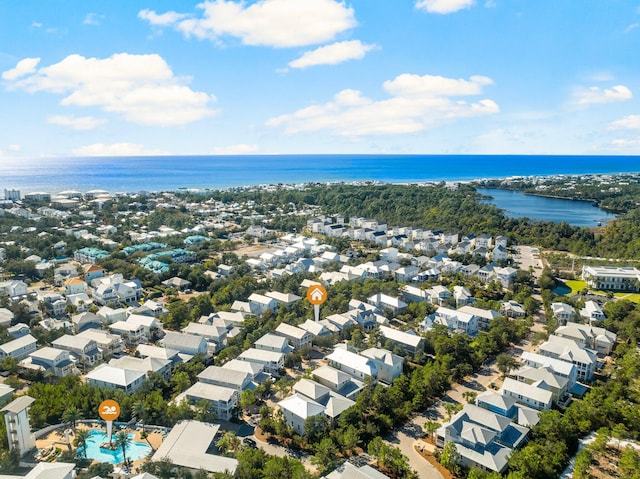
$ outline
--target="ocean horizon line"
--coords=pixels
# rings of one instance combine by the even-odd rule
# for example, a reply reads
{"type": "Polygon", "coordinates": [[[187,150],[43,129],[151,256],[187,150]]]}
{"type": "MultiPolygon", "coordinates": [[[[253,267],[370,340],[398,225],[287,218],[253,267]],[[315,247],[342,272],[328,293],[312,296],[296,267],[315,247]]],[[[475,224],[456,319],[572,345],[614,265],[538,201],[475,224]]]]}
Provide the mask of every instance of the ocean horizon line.
{"type": "Polygon", "coordinates": [[[71,189],[83,191],[101,189],[113,192],[170,191],[187,188],[221,190],[229,188],[262,185],[378,181],[401,184],[449,181],[466,182],[475,180],[502,179],[514,177],[537,177],[599,174],[620,175],[640,172],[638,157],[625,155],[610,156],[556,155],[551,156],[531,155],[491,155],[335,154],[255,155],[184,155],[93,157],[48,158],[0,165],[0,188],[53,192],[71,189]]]}

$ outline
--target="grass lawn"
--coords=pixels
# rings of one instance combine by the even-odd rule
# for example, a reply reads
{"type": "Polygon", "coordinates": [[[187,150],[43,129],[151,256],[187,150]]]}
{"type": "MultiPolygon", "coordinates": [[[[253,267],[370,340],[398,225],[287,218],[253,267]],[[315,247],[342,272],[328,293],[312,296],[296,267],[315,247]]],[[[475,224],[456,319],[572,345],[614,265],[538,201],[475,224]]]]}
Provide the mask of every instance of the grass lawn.
{"type": "Polygon", "coordinates": [[[640,294],[636,293],[616,293],[615,292],[614,297],[618,299],[624,299],[628,300],[637,304],[640,304],[640,294]]]}
{"type": "Polygon", "coordinates": [[[565,281],[564,281],[567,287],[571,288],[571,292],[570,295],[574,295],[580,293],[583,289],[587,287],[587,283],[585,281],[579,280],[567,280],[565,281]]]}

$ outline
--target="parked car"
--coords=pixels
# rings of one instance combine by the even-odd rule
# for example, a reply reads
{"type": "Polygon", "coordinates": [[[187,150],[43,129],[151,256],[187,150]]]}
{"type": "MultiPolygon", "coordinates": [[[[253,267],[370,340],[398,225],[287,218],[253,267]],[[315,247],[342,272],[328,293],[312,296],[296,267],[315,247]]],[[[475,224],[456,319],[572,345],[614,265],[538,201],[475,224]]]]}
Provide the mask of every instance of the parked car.
{"type": "Polygon", "coordinates": [[[243,444],[249,447],[253,448],[257,448],[257,444],[255,440],[252,439],[247,437],[242,440],[243,444]]]}

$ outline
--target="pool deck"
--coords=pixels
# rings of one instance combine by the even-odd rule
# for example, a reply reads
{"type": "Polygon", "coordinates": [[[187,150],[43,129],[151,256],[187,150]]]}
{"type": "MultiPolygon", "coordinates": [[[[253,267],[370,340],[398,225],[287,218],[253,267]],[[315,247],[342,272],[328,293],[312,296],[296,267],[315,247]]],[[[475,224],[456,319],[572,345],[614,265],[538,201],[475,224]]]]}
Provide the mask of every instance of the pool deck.
{"type": "MultiPolygon", "coordinates": [[[[66,451],[69,447],[64,432],[66,428],[60,428],[50,433],[43,438],[36,440],[36,447],[39,449],[47,449],[51,447],[58,448],[66,451]]],[[[148,444],[156,451],[163,441],[163,435],[158,432],[149,432],[146,439],[141,438],[142,429],[138,430],[126,429],[130,432],[134,434],[134,442],[138,442],[148,444]]],[[[104,428],[98,427],[90,427],[84,424],[78,424],[77,429],[99,430],[104,431],[104,428]]],[[[136,470],[145,462],[144,458],[132,462],[132,470],[136,470]]],[[[74,434],[71,434],[71,442],[73,443],[74,434]]],[[[118,429],[114,427],[114,435],[118,429]]]]}

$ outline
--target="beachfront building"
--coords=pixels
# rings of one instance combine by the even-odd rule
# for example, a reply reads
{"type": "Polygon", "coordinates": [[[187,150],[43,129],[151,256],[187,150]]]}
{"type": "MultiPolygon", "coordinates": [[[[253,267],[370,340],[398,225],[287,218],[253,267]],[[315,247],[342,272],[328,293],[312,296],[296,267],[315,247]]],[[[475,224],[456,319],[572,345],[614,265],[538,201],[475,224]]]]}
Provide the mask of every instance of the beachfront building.
{"type": "Polygon", "coordinates": [[[590,288],[602,290],[615,291],[631,291],[636,292],[640,290],[640,270],[634,267],[596,266],[592,266],[584,265],[581,276],[590,288]]]}

